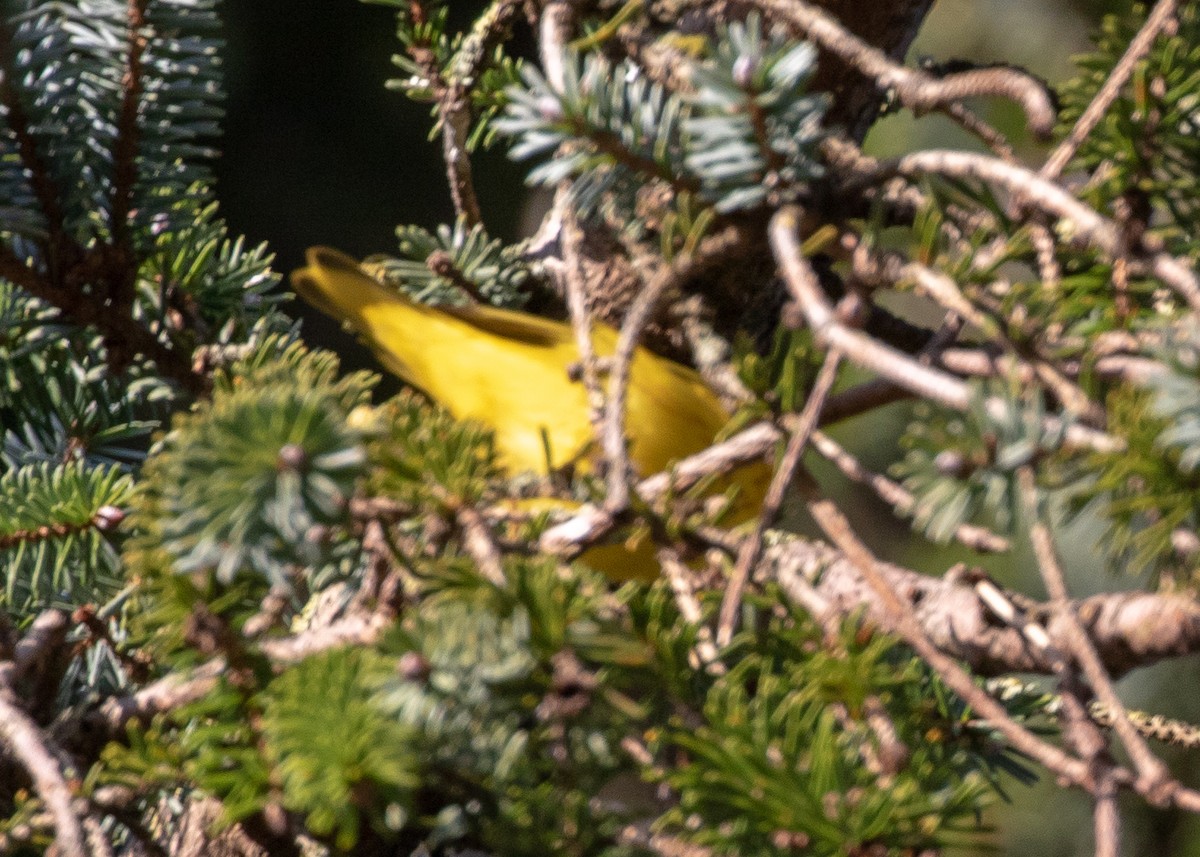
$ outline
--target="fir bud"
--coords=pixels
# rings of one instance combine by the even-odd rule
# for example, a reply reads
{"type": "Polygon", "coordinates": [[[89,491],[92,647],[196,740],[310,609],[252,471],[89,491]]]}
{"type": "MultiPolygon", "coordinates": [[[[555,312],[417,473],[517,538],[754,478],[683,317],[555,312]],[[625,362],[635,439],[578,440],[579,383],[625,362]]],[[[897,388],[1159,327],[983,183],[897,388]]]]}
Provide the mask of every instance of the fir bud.
{"type": "Polygon", "coordinates": [[[106,505],[99,508],[93,516],[93,525],[102,532],[108,532],[119,526],[126,516],[123,510],[115,506],[110,505],[106,505]]]}
{"type": "Polygon", "coordinates": [[[281,471],[288,471],[301,472],[306,466],[309,459],[304,448],[298,444],[285,444],[280,450],[277,457],[277,469],[281,471]]]}

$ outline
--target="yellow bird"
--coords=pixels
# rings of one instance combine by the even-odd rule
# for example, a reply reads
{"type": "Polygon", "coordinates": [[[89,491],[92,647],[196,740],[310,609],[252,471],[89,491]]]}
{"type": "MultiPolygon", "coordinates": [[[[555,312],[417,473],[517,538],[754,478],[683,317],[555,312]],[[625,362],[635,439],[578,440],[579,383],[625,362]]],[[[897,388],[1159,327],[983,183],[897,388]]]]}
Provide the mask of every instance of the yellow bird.
{"type": "MultiPolygon", "coordinates": [[[[571,464],[586,469],[594,444],[584,385],[569,378],[568,367],[580,359],[573,331],[563,323],[490,306],[434,307],[419,304],[377,282],[351,256],[318,246],[307,251],[307,266],[291,273],[294,289],[318,309],[349,324],[368,344],[385,367],[444,406],[457,419],[472,419],[492,428],[501,462],[510,472],[554,470],[571,464]]],[[[626,420],[631,465],[643,477],[666,469],[671,463],[707,448],[729,417],[717,397],[695,371],[638,347],[630,364],[626,420]]],[[[610,548],[595,554],[596,565],[613,579],[652,578],[659,570],[647,551],[622,556],[610,548]]],[[[751,464],[733,475],[742,492],[734,514],[744,520],[759,506],[771,474],[764,464],[751,464]]],[[[591,336],[596,354],[606,357],[614,352],[618,334],[610,326],[596,323],[591,336]]]]}

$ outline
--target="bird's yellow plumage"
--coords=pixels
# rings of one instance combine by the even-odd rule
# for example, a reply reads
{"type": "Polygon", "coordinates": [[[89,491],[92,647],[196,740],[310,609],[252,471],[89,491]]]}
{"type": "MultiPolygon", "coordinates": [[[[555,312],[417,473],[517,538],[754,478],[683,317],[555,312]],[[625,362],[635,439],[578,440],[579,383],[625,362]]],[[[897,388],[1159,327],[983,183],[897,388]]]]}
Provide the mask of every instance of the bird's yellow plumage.
{"type": "MultiPolygon", "coordinates": [[[[437,308],[418,304],[379,283],[362,269],[356,260],[330,248],[311,248],[307,255],[307,266],[292,273],[292,283],[299,294],[323,312],[349,323],[367,342],[387,368],[443,405],[455,418],[476,420],[492,428],[502,463],[511,471],[556,469],[571,464],[586,467],[594,446],[584,385],[569,378],[568,367],[580,359],[572,330],[562,323],[495,307],[437,308]]],[[[695,371],[638,347],[630,367],[626,420],[631,463],[640,475],[649,475],[709,446],[728,417],[719,401],[695,371]]],[[[770,473],[764,465],[749,465],[734,475],[744,494],[741,506],[749,510],[762,497],[770,473]]],[[[598,323],[592,333],[595,351],[603,357],[613,353],[618,335],[612,328],[598,323]]],[[[642,577],[656,570],[604,568],[613,577],[642,577]]]]}

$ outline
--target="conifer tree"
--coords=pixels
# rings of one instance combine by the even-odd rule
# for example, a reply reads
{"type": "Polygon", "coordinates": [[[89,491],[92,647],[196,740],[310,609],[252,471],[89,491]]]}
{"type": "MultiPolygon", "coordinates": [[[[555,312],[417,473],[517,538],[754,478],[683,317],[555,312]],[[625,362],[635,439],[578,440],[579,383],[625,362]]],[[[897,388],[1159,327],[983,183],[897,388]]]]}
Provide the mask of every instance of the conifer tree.
{"type": "Polygon", "coordinates": [[[1168,765],[1164,745],[1200,746],[1196,728],[1127,708],[1113,681],[1200,648],[1200,333],[1200,97],[1200,4],[1119,2],[1059,92],[1017,67],[903,64],[929,2],[490,0],[465,32],[451,32],[443,0],[378,0],[396,13],[398,90],[428,104],[457,220],[433,231],[410,225],[363,269],[420,302],[485,303],[558,315],[586,340],[596,322],[699,370],[733,415],[718,442],[659,474],[630,474],[619,429],[628,356],[584,353],[574,370],[596,404],[595,468],[540,476],[507,472],[487,426],[457,419],[417,390],[383,398],[376,373],[345,371],[280,310],[286,292],[267,248],[228,234],[212,186],[224,82],[216,0],[1,0],[0,26],[0,853],[66,855],[911,855],[986,848],[988,808],[1040,778],[1088,797],[1095,855],[1118,855],[1130,806],[1196,814],[1200,792],[1168,765]],[[554,198],[536,236],[509,245],[489,235],[470,169],[474,152],[499,146],[554,198]],[[979,139],[978,147],[873,158],[860,145],[880,113],[943,113],[979,139]],[[913,569],[874,555],[837,474],[883,500],[928,549],[913,569]],[[903,459],[876,473],[838,442],[833,426],[906,401],[903,459]],[[1083,518],[1097,529],[1110,591],[1077,598],[1063,579],[1064,528],[1083,518]],[[771,486],[748,526],[730,525],[735,496],[713,497],[719,475],[755,460],[772,466],[771,486]],[[587,549],[616,543],[652,553],[662,571],[656,581],[614,584],[588,565],[587,549]],[[1009,589],[960,556],[1012,553],[1039,575],[1045,595],[1009,589]],[[1016,105],[1021,128],[995,129],[977,111],[984,102],[1016,105]],[[532,32],[537,56],[517,56],[512,38],[532,32]]]}

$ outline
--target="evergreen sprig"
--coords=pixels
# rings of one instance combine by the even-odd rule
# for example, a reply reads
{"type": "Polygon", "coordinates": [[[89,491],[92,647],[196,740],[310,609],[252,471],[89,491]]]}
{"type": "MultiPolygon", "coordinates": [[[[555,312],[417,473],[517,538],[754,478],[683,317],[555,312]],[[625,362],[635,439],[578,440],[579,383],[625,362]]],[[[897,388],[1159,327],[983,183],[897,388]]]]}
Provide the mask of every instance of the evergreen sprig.
{"type": "MultiPolygon", "coordinates": [[[[1200,474],[1195,469],[1194,416],[1196,389],[1194,375],[1186,369],[1156,378],[1150,390],[1118,389],[1109,395],[1110,428],[1126,440],[1128,448],[1120,453],[1093,456],[1095,480],[1076,502],[1077,507],[1096,509],[1105,525],[1100,542],[1112,567],[1124,573],[1135,575],[1149,572],[1153,578],[1193,582],[1197,573],[1194,558],[1176,549],[1176,533],[1193,532],[1200,524],[1200,474]]],[[[1185,351],[1181,361],[1185,368],[1190,359],[1185,351]]]]}
{"type": "Polygon", "coordinates": [[[388,714],[378,698],[381,689],[394,672],[394,664],[376,652],[346,648],[309,658],[275,678],[262,693],[262,725],[270,766],[278,775],[284,806],[303,815],[311,832],[345,851],[357,844],[364,821],[386,834],[406,826],[413,811],[412,798],[419,783],[420,756],[414,730],[388,714]]]}
{"type": "Polygon", "coordinates": [[[617,750],[625,718],[640,709],[612,689],[600,691],[593,672],[596,656],[627,658],[629,640],[602,610],[604,589],[589,579],[564,580],[552,563],[517,561],[506,566],[509,583],[504,589],[458,584],[436,587],[406,624],[399,642],[401,674],[385,692],[385,703],[400,721],[419,731],[418,745],[428,748],[426,774],[417,804],[430,808],[413,820],[413,841],[433,850],[472,847],[513,854],[566,853],[619,854],[613,839],[627,816],[621,809],[595,799],[600,789],[629,762],[617,750]],[[611,637],[624,639],[626,653],[610,646],[611,637]]]}
{"type": "Polygon", "coordinates": [[[1016,469],[1036,464],[1045,489],[1058,490],[1074,484],[1075,471],[1065,457],[1054,467],[1069,422],[1047,422],[1044,400],[1036,389],[1022,390],[1010,385],[977,385],[972,405],[965,413],[950,412],[924,404],[919,405],[900,444],[909,451],[891,470],[912,494],[912,503],[896,510],[913,519],[914,528],[936,542],[948,542],[961,524],[976,520],[982,513],[1001,531],[1009,531],[1020,519],[1021,498],[1016,482],[1016,469]],[[995,414],[987,402],[1002,402],[1003,413],[995,414]]]}
{"type": "MultiPolygon", "coordinates": [[[[491,121],[507,103],[506,89],[519,81],[521,61],[508,55],[503,43],[481,52],[474,33],[447,33],[448,7],[440,2],[416,4],[403,0],[365,0],[396,9],[396,35],[405,52],[393,55],[392,60],[403,76],[386,81],[387,88],[403,92],[411,100],[433,104],[432,115],[436,118],[429,131],[430,140],[438,134],[442,124],[440,99],[449,86],[466,84],[466,96],[474,113],[474,124],[466,140],[468,151],[491,144],[495,136],[491,121]],[[470,80],[461,80],[465,73],[472,76],[470,80]]],[[[490,24],[486,14],[477,21],[477,26],[490,24]]]]}
{"type": "Polygon", "coordinates": [[[37,463],[14,468],[0,476],[0,570],[4,582],[3,601],[5,608],[27,617],[48,606],[72,606],[89,601],[105,601],[122,587],[122,570],[113,531],[122,521],[132,493],[132,480],[115,465],[91,467],[79,460],[63,464],[37,463]]]}
{"type": "Polygon", "coordinates": [[[411,393],[404,392],[379,409],[376,419],[383,429],[369,447],[370,471],[365,485],[369,494],[388,497],[415,508],[445,510],[447,504],[475,504],[494,491],[494,484],[502,474],[496,455],[492,433],[481,425],[468,421],[456,421],[443,410],[430,405],[411,393]]]}
{"type": "Polygon", "coordinates": [[[564,77],[561,91],[551,84],[538,69],[528,64],[521,69],[522,84],[508,89],[509,104],[503,116],[494,123],[497,131],[514,139],[509,156],[515,160],[549,157],[529,173],[529,183],[552,186],[565,179],[591,175],[598,171],[605,174],[605,183],[615,183],[630,174],[642,180],[657,179],[684,191],[692,186],[685,176],[679,128],[684,108],[683,100],[650,80],[642,70],[628,61],[614,65],[598,54],[577,55],[569,52],[563,59],[564,77]]]}
{"type": "Polygon", "coordinates": [[[400,226],[396,231],[399,244],[399,257],[372,257],[366,264],[379,268],[383,275],[420,302],[460,305],[473,299],[504,307],[520,308],[529,296],[521,289],[529,274],[528,267],[520,257],[518,248],[507,247],[498,239],[491,239],[482,225],[469,226],[460,218],[453,226],[440,225],[434,234],[416,225],[400,226]]]}
{"type": "MultiPolygon", "coordinates": [[[[1136,67],[1131,79],[1108,109],[1103,122],[1080,145],[1073,164],[1095,176],[1088,189],[1089,198],[1102,210],[1122,197],[1131,205],[1134,218],[1150,220],[1139,199],[1167,217],[1152,223],[1152,228],[1168,237],[1186,252],[1196,252],[1200,207],[1195,190],[1195,177],[1200,168],[1200,113],[1196,109],[1195,94],[1200,88],[1200,8],[1186,2],[1176,11],[1177,27],[1159,36],[1136,67]]],[[[1095,38],[1095,50],[1075,58],[1080,73],[1061,89],[1060,129],[1070,129],[1103,84],[1145,19],[1146,4],[1134,2],[1126,12],[1106,15],[1095,38]]]]}
{"type": "Polygon", "coordinates": [[[806,84],[816,70],[816,49],[808,43],[791,40],[780,31],[764,35],[761,17],[752,13],[744,23],[734,22],[720,30],[707,60],[694,66],[691,73],[693,111],[683,121],[686,138],[686,167],[699,178],[703,191],[720,212],[752,208],[772,199],[777,203],[795,200],[795,194],[823,173],[814,148],[824,134],[822,122],[828,96],[806,93],[806,84]]]}
{"type": "Polygon", "coordinates": [[[705,61],[691,65],[691,91],[682,95],[650,80],[646,72],[630,61],[613,64],[598,53],[565,55],[561,91],[530,65],[522,69],[522,85],[508,89],[509,104],[504,116],[495,122],[496,130],[514,139],[509,156],[516,160],[546,157],[528,176],[531,184],[555,185],[568,178],[577,182],[576,197],[586,203],[615,188],[656,179],[679,193],[696,192],[722,212],[759,206],[769,199],[788,201],[823,172],[815,154],[827,98],[805,93],[805,84],[815,70],[816,51],[810,45],[788,41],[782,34],[763,35],[761,19],[753,14],[744,22],[721,27],[705,61]]]}
{"type": "MultiPolygon", "coordinates": [[[[987,734],[970,728],[971,714],[927,671],[885,635],[864,636],[853,621],[844,628],[836,643],[827,639],[820,647],[806,641],[817,630],[805,617],[776,614],[772,619],[763,615],[759,631],[740,634],[728,656],[729,670],[702,690],[697,700],[699,725],[686,721],[667,732],[664,743],[684,749],[686,756],[663,775],[679,795],[679,804],[664,815],[664,826],[700,846],[733,848],[741,853],[775,853],[799,849],[811,854],[832,855],[874,848],[886,852],[945,846],[994,798],[994,775],[983,772],[1010,764],[1009,754],[987,734]],[[896,727],[892,746],[868,724],[872,711],[896,727]],[[888,775],[871,770],[900,749],[913,755],[888,775]],[[695,814],[706,822],[695,830],[686,821],[695,814]]],[[[764,598],[761,609],[769,612],[771,603],[764,598]]]]}
{"type": "Polygon", "coordinates": [[[193,413],[176,417],[173,429],[144,467],[145,508],[155,518],[163,547],[179,572],[211,571],[226,583],[241,571],[253,572],[276,582],[286,582],[295,568],[319,564],[320,546],[311,539],[311,528],[345,522],[348,502],[365,460],[361,433],[347,420],[352,410],[366,404],[372,379],[364,373],[336,379],[337,360],[326,353],[309,353],[299,345],[269,338],[261,348],[275,354],[269,363],[256,355],[220,378],[210,402],[200,404],[193,413]]]}
{"type": "MultiPolygon", "coordinates": [[[[138,18],[131,21],[129,5],[117,0],[97,0],[84,6],[25,0],[6,7],[9,100],[0,141],[0,185],[13,203],[0,229],[36,240],[61,227],[84,247],[94,238],[132,242],[134,253],[146,253],[156,234],[177,228],[190,220],[190,207],[177,205],[193,188],[212,186],[209,164],[222,111],[219,54],[222,43],[213,0],[151,0],[138,6],[138,18]],[[45,174],[38,176],[21,150],[24,141],[31,141],[45,174]],[[122,84],[128,74],[138,78],[138,100],[129,102],[122,84]]],[[[63,260],[42,259],[42,264],[55,265],[63,260]]]]}

